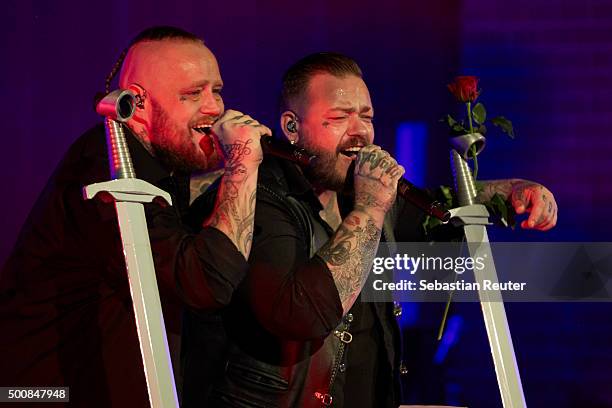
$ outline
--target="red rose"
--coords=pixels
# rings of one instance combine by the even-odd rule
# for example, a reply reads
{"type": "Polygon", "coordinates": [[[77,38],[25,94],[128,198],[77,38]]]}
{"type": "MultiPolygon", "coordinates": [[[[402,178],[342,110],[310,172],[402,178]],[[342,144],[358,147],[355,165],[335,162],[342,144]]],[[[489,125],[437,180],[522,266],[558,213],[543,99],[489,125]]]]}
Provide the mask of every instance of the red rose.
{"type": "Polygon", "coordinates": [[[478,78],[474,76],[457,76],[451,84],[447,85],[451,93],[461,102],[474,102],[479,95],[478,86],[478,78]]]}

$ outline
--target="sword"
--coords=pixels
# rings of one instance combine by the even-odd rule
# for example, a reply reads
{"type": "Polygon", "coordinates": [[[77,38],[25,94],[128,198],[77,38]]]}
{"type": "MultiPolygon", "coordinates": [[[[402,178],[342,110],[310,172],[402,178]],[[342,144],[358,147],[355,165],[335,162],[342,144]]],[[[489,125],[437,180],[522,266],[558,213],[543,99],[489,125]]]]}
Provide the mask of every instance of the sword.
{"type": "MultiPolygon", "coordinates": [[[[464,135],[463,146],[454,145],[451,154],[456,190],[461,207],[451,210],[451,223],[456,226],[463,226],[470,255],[475,259],[479,257],[484,260],[485,267],[479,271],[474,267],[475,280],[480,283],[479,288],[483,288],[483,280],[489,280],[497,284],[498,278],[490,246],[486,227],[489,223],[489,214],[485,206],[480,204],[473,204],[477,193],[473,177],[465,158],[472,143],[481,143],[480,150],[484,147],[484,138],[479,135],[464,135]]],[[[499,290],[489,290],[479,289],[479,296],[489,343],[492,355],[502,402],[504,408],[521,408],[527,406],[525,399],[510,331],[501,293],[499,290]]]]}
{"type": "Polygon", "coordinates": [[[106,201],[114,201],[116,209],[126,264],[140,347],[144,368],[149,398],[152,408],[179,407],[166,334],[143,205],[154,201],[171,205],[171,198],[168,193],[147,182],[136,178],[124,132],[123,123],[130,119],[134,113],[135,95],[129,90],[115,90],[99,102],[96,108],[97,112],[105,117],[105,125],[112,181],[92,184],[83,188],[85,199],[100,198],[106,201]]]}

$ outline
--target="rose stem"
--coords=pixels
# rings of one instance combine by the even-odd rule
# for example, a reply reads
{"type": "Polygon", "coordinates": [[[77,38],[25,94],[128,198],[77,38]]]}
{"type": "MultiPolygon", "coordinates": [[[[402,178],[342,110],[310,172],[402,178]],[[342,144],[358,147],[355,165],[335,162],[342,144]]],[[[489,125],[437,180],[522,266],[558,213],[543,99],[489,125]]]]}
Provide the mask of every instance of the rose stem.
{"type": "MultiPolygon", "coordinates": [[[[478,169],[478,162],[476,152],[476,146],[474,143],[470,148],[472,155],[472,157],[474,162],[474,166],[473,177],[475,181],[477,179],[478,169]]],[[[470,131],[470,135],[474,133],[472,120],[471,103],[469,100],[466,104],[467,105],[468,117],[470,131]]]]}

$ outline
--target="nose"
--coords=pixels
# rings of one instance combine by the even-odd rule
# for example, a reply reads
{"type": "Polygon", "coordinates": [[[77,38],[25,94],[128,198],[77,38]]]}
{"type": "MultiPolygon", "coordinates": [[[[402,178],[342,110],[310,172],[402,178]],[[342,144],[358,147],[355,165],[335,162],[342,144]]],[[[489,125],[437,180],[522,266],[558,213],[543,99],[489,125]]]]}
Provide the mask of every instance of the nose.
{"type": "Polygon", "coordinates": [[[222,97],[217,93],[210,91],[212,90],[208,90],[203,92],[201,101],[200,112],[205,115],[214,116],[219,116],[223,112],[224,108],[222,97]]]}
{"type": "Polygon", "coordinates": [[[372,127],[370,123],[365,122],[365,120],[357,115],[351,115],[349,119],[349,125],[347,129],[347,135],[355,137],[360,137],[370,143],[372,143],[373,136],[372,127]]]}

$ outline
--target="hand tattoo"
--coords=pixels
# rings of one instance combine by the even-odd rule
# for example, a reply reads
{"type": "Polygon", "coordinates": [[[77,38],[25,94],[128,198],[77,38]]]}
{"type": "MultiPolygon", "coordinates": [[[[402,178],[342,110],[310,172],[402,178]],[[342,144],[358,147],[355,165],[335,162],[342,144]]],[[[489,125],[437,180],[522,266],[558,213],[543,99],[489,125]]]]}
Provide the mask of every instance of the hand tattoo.
{"type": "Polygon", "coordinates": [[[230,144],[220,144],[224,152],[226,161],[228,165],[232,165],[233,163],[241,161],[243,159],[251,153],[251,150],[249,146],[254,140],[250,139],[245,142],[240,141],[230,144]]]}

